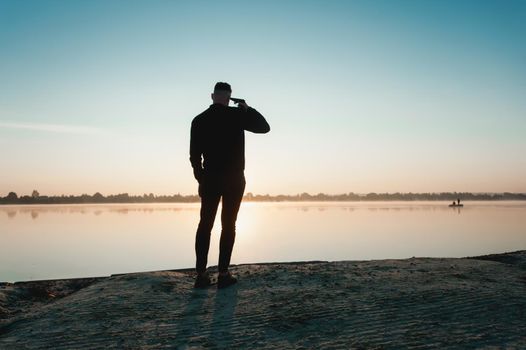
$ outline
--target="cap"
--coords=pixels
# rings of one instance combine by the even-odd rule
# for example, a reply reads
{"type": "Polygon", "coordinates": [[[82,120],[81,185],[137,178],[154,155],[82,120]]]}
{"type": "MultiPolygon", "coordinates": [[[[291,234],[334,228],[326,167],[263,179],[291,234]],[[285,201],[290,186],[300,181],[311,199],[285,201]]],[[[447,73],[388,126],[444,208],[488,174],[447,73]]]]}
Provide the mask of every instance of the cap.
{"type": "Polygon", "coordinates": [[[224,82],[218,82],[215,84],[214,91],[214,92],[219,91],[223,91],[232,92],[231,86],[228,83],[224,82]]]}

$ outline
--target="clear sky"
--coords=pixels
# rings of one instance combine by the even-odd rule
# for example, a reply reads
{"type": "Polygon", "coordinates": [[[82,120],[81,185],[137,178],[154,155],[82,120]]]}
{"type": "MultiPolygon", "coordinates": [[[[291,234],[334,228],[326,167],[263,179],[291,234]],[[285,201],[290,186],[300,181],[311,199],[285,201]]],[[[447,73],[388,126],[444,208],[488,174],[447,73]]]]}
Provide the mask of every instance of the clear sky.
{"type": "Polygon", "coordinates": [[[150,1],[0,0],[0,197],[11,191],[27,195],[35,188],[42,194],[120,193],[191,194],[198,192],[188,158],[190,120],[210,105],[210,93],[216,81],[227,81],[233,86],[233,96],[242,97],[265,116],[273,129],[267,135],[246,134],[246,159],[247,192],[277,194],[311,193],[472,191],[477,192],[526,191],[526,1],[391,1],[150,1]]]}

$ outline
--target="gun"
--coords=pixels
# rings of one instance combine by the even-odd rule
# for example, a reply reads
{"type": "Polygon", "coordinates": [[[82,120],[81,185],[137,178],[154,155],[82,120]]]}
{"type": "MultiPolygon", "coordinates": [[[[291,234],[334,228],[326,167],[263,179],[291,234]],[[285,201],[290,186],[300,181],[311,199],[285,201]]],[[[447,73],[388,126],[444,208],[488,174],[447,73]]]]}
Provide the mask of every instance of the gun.
{"type": "Polygon", "coordinates": [[[244,99],[236,98],[231,98],[229,99],[233,101],[233,102],[237,104],[242,103],[246,103],[244,99]]]}

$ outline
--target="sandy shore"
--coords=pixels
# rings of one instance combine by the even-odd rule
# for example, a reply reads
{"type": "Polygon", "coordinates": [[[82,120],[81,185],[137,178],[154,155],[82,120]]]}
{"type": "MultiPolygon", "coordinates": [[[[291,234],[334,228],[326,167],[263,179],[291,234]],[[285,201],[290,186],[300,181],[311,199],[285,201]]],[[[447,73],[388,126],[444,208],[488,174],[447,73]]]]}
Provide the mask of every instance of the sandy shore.
{"type": "Polygon", "coordinates": [[[526,349],[526,251],[508,253],[469,258],[416,258],[395,260],[254,264],[233,266],[232,271],[241,278],[239,285],[223,290],[194,290],[192,272],[184,270],[127,274],[108,277],[14,283],[0,285],[0,349],[44,348],[63,349],[83,348],[154,349],[160,348],[181,349],[211,348],[318,349],[401,349],[443,348],[526,349]]]}

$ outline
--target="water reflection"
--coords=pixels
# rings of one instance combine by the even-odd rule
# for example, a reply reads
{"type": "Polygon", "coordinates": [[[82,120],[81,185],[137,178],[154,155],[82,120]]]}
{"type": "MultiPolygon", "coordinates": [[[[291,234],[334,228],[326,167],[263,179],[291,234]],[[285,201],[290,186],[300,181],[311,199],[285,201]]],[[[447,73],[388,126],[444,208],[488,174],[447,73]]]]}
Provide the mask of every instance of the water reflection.
{"type": "Polygon", "coordinates": [[[462,207],[458,207],[456,208],[454,207],[449,208],[452,209],[452,210],[457,212],[459,215],[461,212],[461,208],[464,208],[462,207]]]}
{"type": "MultiPolygon", "coordinates": [[[[187,207],[179,207],[180,204],[174,204],[176,207],[159,207],[155,204],[151,207],[143,207],[144,204],[140,204],[136,207],[122,207],[123,205],[119,203],[119,207],[114,207],[110,205],[89,205],[78,204],[74,205],[38,205],[34,206],[28,205],[8,205],[0,206],[0,212],[4,212],[8,218],[13,218],[19,213],[23,215],[30,215],[33,219],[37,219],[39,215],[51,213],[57,214],[70,214],[93,215],[98,216],[104,213],[117,214],[123,214],[125,215],[132,212],[152,213],[158,211],[178,212],[186,210],[195,211],[193,210],[199,209],[194,205],[187,207]]],[[[130,206],[134,206],[134,204],[127,204],[130,206]]]]}
{"type": "MultiPolygon", "coordinates": [[[[241,208],[237,228],[236,244],[232,258],[232,263],[311,260],[348,260],[402,258],[414,256],[432,256],[457,257],[526,249],[526,202],[466,202],[464,208],[449,208],[448,203],[434,202],[303,202],[260,203],[244,202],[241,208]]],[[[0,206],[0,281],[108,275],[114,273],[190,267],[194,265],[194,238],[199,216],[199,203],[158,204],[67,205],[0,206]]],[[[220,226],[218,214],[212,235],[209,260],[213,265],[217,261],[220,226]]]]}
{"type": "MultiPolygon", "coordinates": [[[[173,204],[101,204],[91,204],[85,205],[81,204],[71,205],[27,205],[0,206],[0,211],[4,212],[8,218],[13,219],[19,213],[22,215],[31,215],[32,219],[38,219],[39,215],[51,213],[57,214],[71,214],[92,215],[99,216],[105,213],[112,214],[126,215],[130,213],[152,213],[161,211],[170,212],[195,211],[199,209],[199,204],[195,203],[177,203],[173,204]]],[[[343,211],[353,212],[356,210],[366,210],[374,212],[383,211],[393,211],[397,212],[404,211],[448,211],[461,214],[463,210],[469,210],[470,208],[483,206],[486,207],[496,205],[491,202],[472,202],[467,204],[468,208],[460,207],[448,207],[448,202],[354,202],[350,203],[346,202],[293,202],[259,203],[249,202],[242,205],[247,206],[253,205],[264,206],[271,206],[281,211],[293,209],[303,212],[309,212],[313,210],[320,212],[336,208],[343,211]]],[[[522,202],[507,201],[499,203],[499,207],[508,207],[512,208],[522,205],[522,202]]]]}

